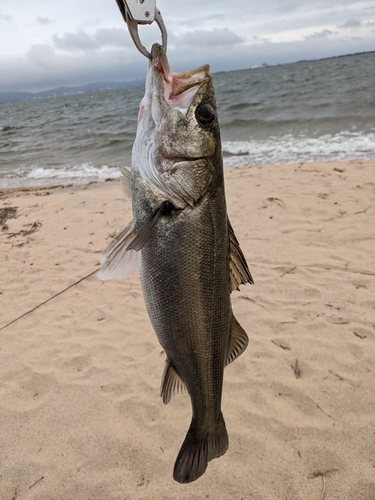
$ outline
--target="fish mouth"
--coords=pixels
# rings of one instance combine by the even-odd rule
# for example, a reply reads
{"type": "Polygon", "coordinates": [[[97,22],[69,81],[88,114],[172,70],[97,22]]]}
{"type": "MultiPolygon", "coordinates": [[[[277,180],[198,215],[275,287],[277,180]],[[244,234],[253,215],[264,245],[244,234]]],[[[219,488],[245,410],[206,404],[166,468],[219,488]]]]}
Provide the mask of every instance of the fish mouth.
{"type": "Polygon", "coordinates": [[[151,54],[151,61],[152,65],[156,72],[163,74],[165,80],[168,81],[170,80],[170,75],[174,75],[170,68],[170,67],[164,48],[160,44],[156,43],[152,45],[151,54]]]}
{"type": "Polygon", "coordinates": [[[199,67],[193,70],[186,72],[174,73],[171,69],[165,52],[163,48],[160,44],[153,44],[151,51],[151,62],[155,78],[163,82],[163,92],[165,100],[173,106],[182,109],[187,109],[190,105],[202,84],[203,84],[211,79],[210,68],[208,64],[199,67]]]}
{"type": "Polygon", "coordinates": [[[201,156],[203,157],[185,158],[173,158],[167,159],[171,162],[172,168],[178,167],[179,164],[187,162],[192,163],[199,161],[203,161],[207,159],[208,158],[201,156]]]}

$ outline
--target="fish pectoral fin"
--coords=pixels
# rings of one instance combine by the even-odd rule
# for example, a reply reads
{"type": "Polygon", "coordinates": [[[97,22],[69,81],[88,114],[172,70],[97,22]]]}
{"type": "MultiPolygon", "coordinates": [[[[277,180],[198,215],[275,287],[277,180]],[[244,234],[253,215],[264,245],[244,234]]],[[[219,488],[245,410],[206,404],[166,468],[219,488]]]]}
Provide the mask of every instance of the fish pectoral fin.
{"type": "Polygon", "coordinates": [[[161,384],[161,396],[164,404],[167,404],[171,401],[172,397],[178,394],[186,394],[187,390],[185,384],[174,367],[167,358],[166,360],[164,370],[162,377],[161,384]]]}
{"type": "Polygon", "coordinates": [[[109,244],[103,251],[99,259],[101,267],[97,275],[99,279],[104,280],[118,279],[131,274],[138,269],[138,256],[136,251],[132,250],[127,250],[128,245],[137,237],[137,228],[132,220],[128,225],[118,232],[109,244]]]}
{"type": "Polygon", "coordinates": [[[121,188],[124,196],[126,200],[130,202],[132,201],[131,182],[131,175],[130,171],[131,170],[126,167],[121,167],[120,170],[121,173],[120,178],[121,188]]]}
{"type": "Polygon", "coordinates": [[[246,332],[241,326],[233,314],[232,313],[231,335],[228,358],[227,357],[226,366],[232,362],[244,352],[248,344],[249,340],[246,332]]]}
{"type": "Polygon", "coordinates": [[[138,229],[138,233],[134,240],[128,245],[127,250],[133,250],[140,251],[147,242],[151,236],[154,228],[161,217],[170,213],[173,208],[171,201],[165,200],[160,206],[154,213],[150,219],[140,228],[138,229]]]}
{"type": "Polygon", "coordinates": [[[230,243],[230,261],[229,265],[230,271],[230,287],[231,291],[235,290],[239,290],[239,285],[248,283],[253,284],[254,282],[249,269],[245,258],[235,234],[232,226],[228,218],[228,227],[230,243]]]}

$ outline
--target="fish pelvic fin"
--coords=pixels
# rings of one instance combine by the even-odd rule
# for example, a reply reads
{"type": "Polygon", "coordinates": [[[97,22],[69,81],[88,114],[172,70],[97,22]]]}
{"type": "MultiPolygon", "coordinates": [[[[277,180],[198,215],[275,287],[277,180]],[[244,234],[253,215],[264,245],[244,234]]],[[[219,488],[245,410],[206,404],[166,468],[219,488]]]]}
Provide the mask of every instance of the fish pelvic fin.
{"type": "Polygon", "coordinates": [[[118,232],[109,244],[103,251],[99,259],[101,267],[97,275],[99,279],[104,280],[118,279],[131,274],[138,269],[138,256],[136,251],[127,249],[128,245],[137,237],[137,228],[132,220],[128,225],[118,232]]]}
{"type": "Polygon", "coordinates": [[[209,461],[223,455],[227,451],[229,443],[228,436],[223,416],[224,415],[220,414],[220,419],[215,428],[207,432],[201,430],[196,428],[193,420],[176,460],[173,475],[174,480],[180,483],[189,483],[196,480],[203,475],[206,470],[209,461]]]}
{"type": "Polygon", "coordinates": [[[231,336],[230,340],[229,351],[226,363],[226,366],[232,362],[244,352],[247,347],[249,340],[248,336],[246,332],[239,323],[232,313],[231,332],[231,336]]]}
{"type": "Polygon", "coordinates": [[[174,367],[167,358],[166,360],[164,370],[162,377],[161,384],[161,395],[163,403],[167,404],[171,401],[172,397],[178,394],[186,394],[187,390],[185,384],[174,367]]]}
{"type": "Polygon", "coordinates": [[[232,226],[228,218],[228,226],[230,245],[230,261],[229,265],[230,271],[230,287],[231,291],[235,290],[239,290],[239,285],[248,283],[253,284],[254,282],[249,269],[245,258],[235,234],[232,226]]]}

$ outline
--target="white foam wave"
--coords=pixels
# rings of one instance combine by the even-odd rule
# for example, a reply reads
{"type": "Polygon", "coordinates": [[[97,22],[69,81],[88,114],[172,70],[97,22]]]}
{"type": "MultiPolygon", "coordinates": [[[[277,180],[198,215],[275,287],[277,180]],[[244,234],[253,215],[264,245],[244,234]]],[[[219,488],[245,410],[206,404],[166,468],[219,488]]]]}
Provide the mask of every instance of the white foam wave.
{"type": "Polygon", "coordinates": [[[375,133],[341,132],[333,135],[328,134],[313,138],[307,137],[303,134],[297,137],[290,134],[278,137],[272,136],[263,140],[256,140],[252,138],[248,141],[224,141],[222,145],[223,149],[225,166],[234,166],[280,164],[317,161],[333,161],[375,158],[375,133]]]}
{"type": "Polygon", "coordinates": [[[91,163],[83,163],[83,164],[70,167],[57,168],[35,167],[30,170],[26,175],[27,178],[32,179],[80,179],[84,181],[88,179],[94,179],[100,181],[117,178],[120,176],[120,172],[118,168],[109,167],[105,165],[98,167],[93,166],[91,163]]]}
{"type": "Polygon", "coordinates": [[[79,165],[56,168],[50,167],[32,166],[25,170],[20,170],[9,175],[2,177],[0,181],[0,187],[10,188],[17,187],[49,186],[54,185],[81,184],[86,184],[92,182],[101,182],[112,179],[116,179],[120,177],[120,170],[116,167],[111,167],[104,165],[97,167],[92,164],[87,162],[79,165]]]}

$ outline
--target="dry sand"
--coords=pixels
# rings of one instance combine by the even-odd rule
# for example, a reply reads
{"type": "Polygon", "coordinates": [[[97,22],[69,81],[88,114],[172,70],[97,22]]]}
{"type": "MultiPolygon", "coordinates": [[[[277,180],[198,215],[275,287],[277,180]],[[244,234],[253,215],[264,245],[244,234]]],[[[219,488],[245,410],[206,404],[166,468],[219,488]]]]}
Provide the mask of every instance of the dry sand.
{"type": "MultiPolygon", "coordinates": [[[[375,213],[375,161],[242,168],[225,171],[229,214],[256,283],[232,294],[235,314],[250,336],[248,350],[226,370],[222,405],[231,443],[226,455],[210,463],[204,476],[194,483],[183,486],[172,481],[172,468],[192,416],[188,397],[180,396],[164,407],[159,396],[159,385],[165,359],[145,311],[138,274],[113,282],[100,282],[94,274],[1,331],[0,409],[0,500],[223,499],[252,500],[375,500],[375,213]]],[[[118,181],[79,187],[0,192],[0,208],[18,207],[15,218],[8,219],[0,233],[1,256],[0,267],[0,328],[96,269],[99,254],[114,233],[130,219],[131,207],[123,201],[118,181]]]]}

